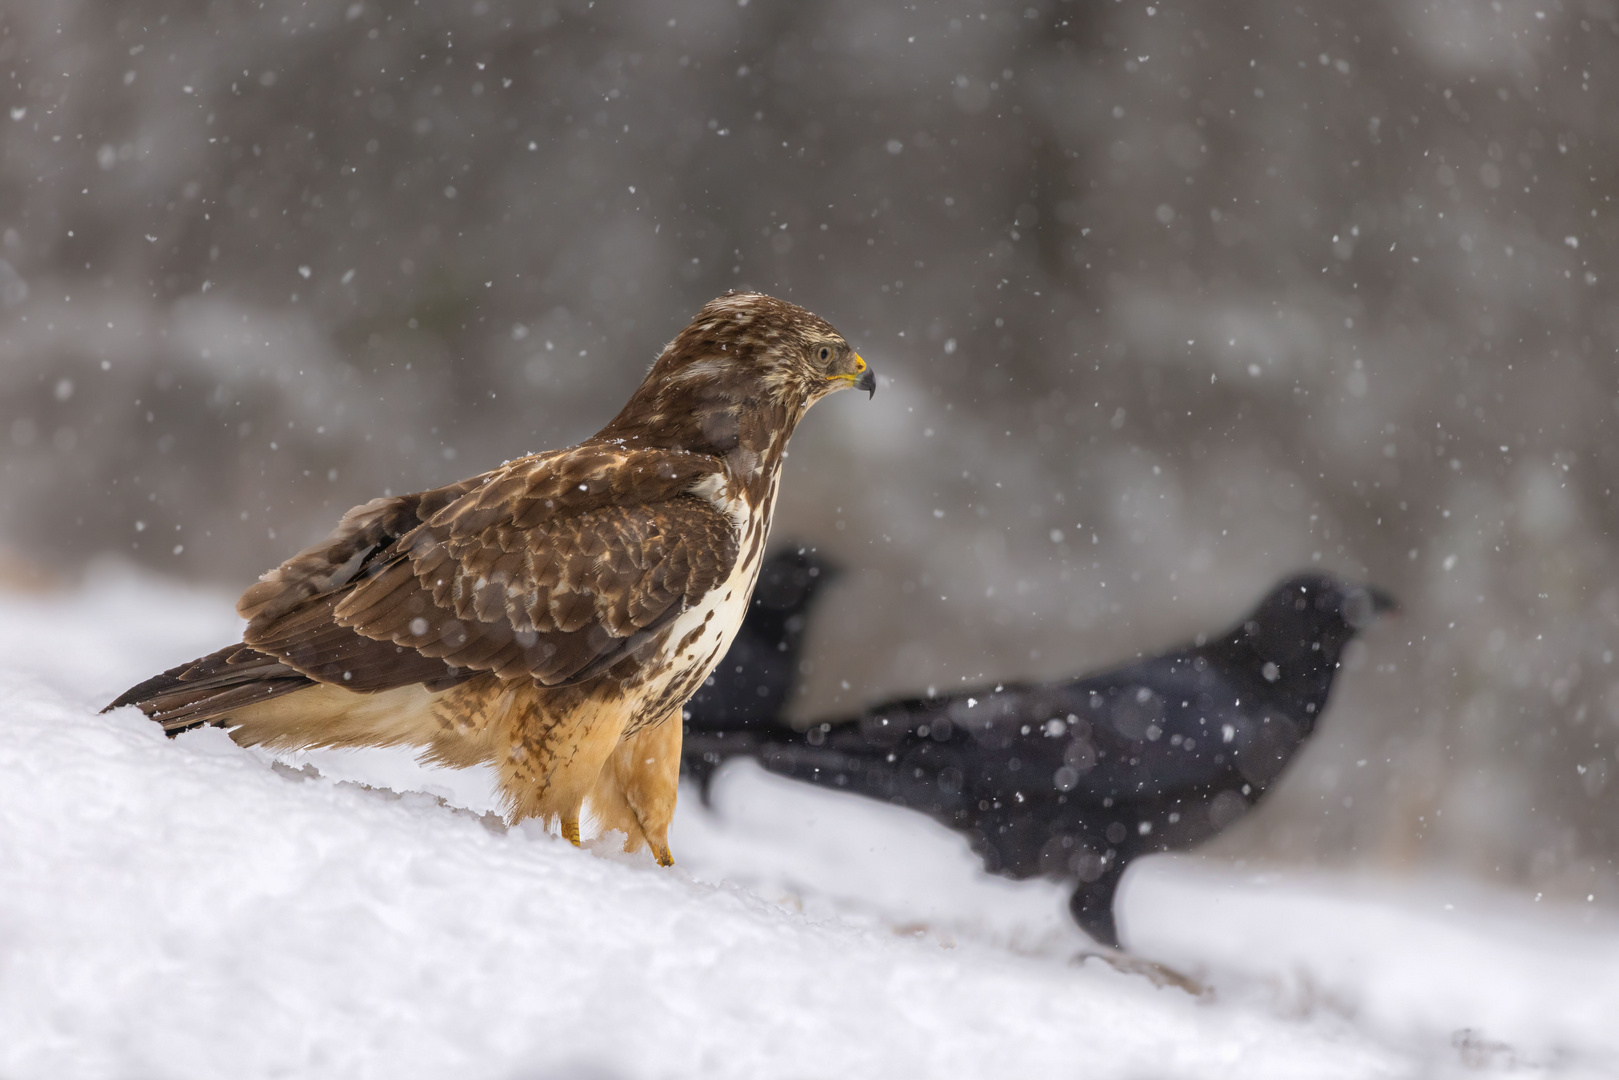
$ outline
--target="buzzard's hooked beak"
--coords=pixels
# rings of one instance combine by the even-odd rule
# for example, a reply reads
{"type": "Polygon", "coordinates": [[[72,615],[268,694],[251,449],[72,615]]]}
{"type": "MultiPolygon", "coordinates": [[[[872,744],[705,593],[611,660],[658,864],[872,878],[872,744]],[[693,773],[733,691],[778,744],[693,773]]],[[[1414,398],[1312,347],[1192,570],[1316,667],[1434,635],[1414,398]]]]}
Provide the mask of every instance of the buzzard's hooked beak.
{"type": "Polygon", "coordinates": [[[874,396],[876,385],[875,375],[864,359],[855,353],[852,358],[853,371],[831,376],[833,380],[847,380],[850,386],[857,390],[865,390],[868,394],[868,398],[874,396]]]}

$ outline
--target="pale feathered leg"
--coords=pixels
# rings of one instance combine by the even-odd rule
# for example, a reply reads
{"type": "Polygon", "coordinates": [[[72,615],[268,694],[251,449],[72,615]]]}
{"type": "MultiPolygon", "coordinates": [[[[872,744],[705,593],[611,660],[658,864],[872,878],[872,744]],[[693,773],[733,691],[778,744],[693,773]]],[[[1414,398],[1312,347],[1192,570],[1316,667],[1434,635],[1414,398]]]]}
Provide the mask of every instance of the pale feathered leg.
{"type": "Polygon", "coordinates": [[[499,748],[494,756],[512,823],[532,817],[559,822],[563,835],[576,846],[579,842],[579,823],[584,800],[593,791],[603,767],[618,745],[625,721],[624,710],[619,701],[604,702],[568,691],[539,691],[525,695],[514,704],[496,741],[499,748]]]}
{"type": "Polygon", "coordinates": [[[606,762],[591,796],[591,806],[603,829],[616,829],[626,834],[625,851],[635,851],[647,845],[661,865],[673,865],[667,834],[676,805],[682,735],[681,711],[677,708],[661,722],[648,726],[621,741],[606,762]]]}

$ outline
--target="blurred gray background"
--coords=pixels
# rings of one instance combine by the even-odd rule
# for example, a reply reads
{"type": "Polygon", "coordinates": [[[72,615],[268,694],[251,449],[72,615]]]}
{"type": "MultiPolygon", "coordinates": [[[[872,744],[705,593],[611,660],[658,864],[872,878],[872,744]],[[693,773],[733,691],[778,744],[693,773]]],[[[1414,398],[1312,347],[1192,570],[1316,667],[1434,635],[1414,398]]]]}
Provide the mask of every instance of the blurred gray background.
{"type": "Polygon", "coordinates": [[[775,534],[816,544],[850,568],[817,615],[799,718],[835,714],[881,694],[1090,669],[1230,623],[1282,573],[1314,563],[1390,587],[1407,607],[1352,656],[1321,735],[1225,849],[1324,862],[1454,870],[1575,901],[1619,906],[1619,688],[1615,510],[1619,237],[1619,9],[1611,0],[1286,3],[1263,0],[909,5],[883,0],[449,3],[9,0],[0,13],[0,570],[15,586],[69,580],[92,560],[111,556],[233,589],[326,531],[344,508],[382,492],[421,489],[589,435],[617,409],[660,348],[708,297],[740,285],[787,296],[832,320],[884,377],[874,402],[841,395],[815,410],[795,439],[775,534]]]}

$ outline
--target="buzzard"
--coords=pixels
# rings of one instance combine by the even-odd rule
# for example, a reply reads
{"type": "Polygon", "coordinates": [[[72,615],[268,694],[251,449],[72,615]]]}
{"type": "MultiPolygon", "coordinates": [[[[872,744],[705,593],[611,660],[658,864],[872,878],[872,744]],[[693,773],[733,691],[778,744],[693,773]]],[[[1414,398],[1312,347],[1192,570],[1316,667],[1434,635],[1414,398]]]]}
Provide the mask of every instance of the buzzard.
{"type": "Polygon", "coordinates": [[[683,750],[689,767],[703,776],[728,757],[751,756],[772,772],[826,787],[854,792],[917,810],[968,836],[989,871],[1015,878],[1050,876],[1074,882],[1069,908],[1076,922],[1100,944],[1119,944],[1111,903],[1127,864],[1144,854],[1189,849],[1221,831],[1258,800],[1316,728],[1347,644],[1380,613],[1396,608],[1389,594],[1317,572],[1283,578],[1234,628],[1167,653],[1138,659],[1116,669],[1070,680],[980,687],[934,697],[896,700],[868,707],[859,718],[796,732],[781,721],[742,727],[690,723],[683,750]]]}
{"type": "Polygon", "coordinates": [[[874,373],[829,323],[800,307],[762,294],[732,292],[709,302],[663,351],[626,405],[598,434],[573,447],[530,455],[444,488],[370,501],[347,512],[331,535],[265,574],[237,603],[247,623],[241,642],[137,684],[109,706],[135,705],[172,734],[205,724],[225,725],[238,743],[279,749],[406,745],[421,747],[423,760],[458,767],[493,764],[511,820],[540,817],[576,844],[585,799],[603,826],[626,833],[626,851],[647,845],[665,866],[681,755],[681,708],[723,656],[742,621],[760,568],[788,439],[810,405],[846,386],[874,393],[874,373]]]}

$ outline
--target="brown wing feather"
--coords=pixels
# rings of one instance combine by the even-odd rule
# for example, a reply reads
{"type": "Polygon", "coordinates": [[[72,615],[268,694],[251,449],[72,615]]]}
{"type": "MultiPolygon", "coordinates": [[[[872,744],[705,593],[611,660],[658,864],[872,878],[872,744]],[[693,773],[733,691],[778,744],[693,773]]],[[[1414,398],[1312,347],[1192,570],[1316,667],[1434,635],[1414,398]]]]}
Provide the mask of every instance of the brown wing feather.
{"type": "MultiPolygon", "coordinates": [[[[406,558],[358,584],[333,608],[332,619],[368,638],[389,643],[460,668],[495,671],[508,678],[524,673],[552,687],[595,675],[614,663],[721,582],[734,564],[736,541],[728,519],[700,498],[685,495],[650,505],[605,507],[551,521],[520,560],[510,560],[490,533],[453,538],[441,523],[433,522],[399,544],[406,558]]],[[[299,667],[321,676],[301,661],[299,667]]]]}
{"type": "Polygon", "coordinates": [[[265,623],[291,611],[303,601],[339,589],[365,572],[375,560],[400,538],[483,481],[481,476],[446,487],[402,496],[376,499],[347,511],[336,528],[326,539],[300,552],[246,590],[236,606],[239,614],[251,622],[265,623]]]}
{"type": "Polygon", "coordinates": [[[331,612],[342,596],[328,595],[312,600],[270,624],[266,630],[252,638],[253,648],[282,659],[285,663],[317,680],[364,692],[382,690],[412,683],[425,683],[434,689],[445,689],[472,676],[475,672],[454,667],[443,660],[397,644],[366,637],[334,620],[331,612]]]}
{"type": "Polygon", "coordinates": [[[299,554],[245,593],[238,610],[250,620],[244,638],[251,647],[280,658],[308,677],[357,690],[378,690],[411,683],[450,684],[481,670],[506,678],[529,677],[553,686],[594,677],[636,650],[652,634],[728,576],[737,555],[732,522],[709,502],[686,493],[696,481],[720,468],[714,457],[677,450],[632,450],[586,443],[579,448],[526,458],[448,489],[370,503],[349,513],[328,541],[299,554]]]}

